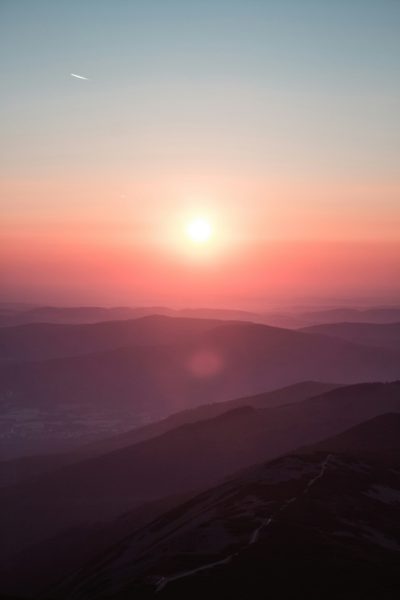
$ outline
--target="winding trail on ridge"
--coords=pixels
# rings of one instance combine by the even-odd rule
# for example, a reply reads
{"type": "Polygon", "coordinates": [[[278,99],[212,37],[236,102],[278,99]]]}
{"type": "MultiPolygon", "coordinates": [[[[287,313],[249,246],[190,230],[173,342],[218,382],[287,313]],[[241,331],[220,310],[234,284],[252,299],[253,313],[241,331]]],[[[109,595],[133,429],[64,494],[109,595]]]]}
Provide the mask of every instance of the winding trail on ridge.
{"type": "Polygon", "coordinates": [[[227,556],[226,558],[200,566],[194,569],[185,571],[166,577],[160,577],[156,585],[156,593],[162,591],[168,583],[184,578],[205,570],[211,569],[215,567],[229,563],[234,557],[238,555],[247,547],[257,542],[261,532],[269,527],[276,518],[280,514],[287,509],[289,505],[308,494],[310,490],[315,484],[319,480],[323,477],[327,469],[329,463],[333,456],[332,454],[328,454],[324,460],[320,464],[320,468],[317,474],[309,480],[302,492],[297,496],[295,496],[286,501],[270,516],[263,520],[260,526],[253,531],[247,544],[240,550],[227,556]]]}

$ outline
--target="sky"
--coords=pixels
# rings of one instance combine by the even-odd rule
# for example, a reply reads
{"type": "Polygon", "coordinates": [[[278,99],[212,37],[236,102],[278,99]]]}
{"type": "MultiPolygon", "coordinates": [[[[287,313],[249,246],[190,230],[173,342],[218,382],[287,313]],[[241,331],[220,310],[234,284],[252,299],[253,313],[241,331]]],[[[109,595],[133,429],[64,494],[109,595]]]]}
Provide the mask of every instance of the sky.
{"type": "Polygon", "coordinates": [[[394,303],[400,301],[400,103],[400,2],[396,0],[145,0],[83,0],[55,1],[0,0],[0,174],[1,178],[0,267],[2,297],[9,301],[66,304],[140,304],[265,306],[270,303],[310,301],[394,303]],[[187,237],[187,227],[196,218],[205,219],[213,232],[206,244],[197,244],[187,237]]]}

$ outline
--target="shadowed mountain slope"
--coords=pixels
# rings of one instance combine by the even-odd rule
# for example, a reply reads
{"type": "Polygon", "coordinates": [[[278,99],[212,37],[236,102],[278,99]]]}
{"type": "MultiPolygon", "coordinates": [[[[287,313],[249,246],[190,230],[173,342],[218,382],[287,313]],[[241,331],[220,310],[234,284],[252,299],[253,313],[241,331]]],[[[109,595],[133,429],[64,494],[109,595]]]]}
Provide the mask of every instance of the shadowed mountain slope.
{"type": "Polygon", "coordinates": [[[315,451],[324,451],[347,454],[370,459],[375,459],[392,461],[400,464],[400,413],[387,413],[373,418],[339,434],[314,445],[304,450],[315,451]]]}
{"type": "Polygon", "coordinates": [[[215,417],[234,408],[242,406],[252,406],[256,408],[266,408],[301,401],[311,397],[332,390],[339,385],[310,381],[297,384],[262,394],[212,404],[208,404],[173,414],[163,420],[117,435],[88,444],[69,452],[29,456],[0,462],[0,487],[15,484],[40,474],[83,459],[105,454],[160,435],[181,425],[215,417]]]}
{"type": "MultiPolygon", "coordinates": [[[[385,430],[395,445],[397,456],[400,450],[400,421],[397,415],[385,415],[342,434],[351,448],[352,456],[325,451],[289,455],[268,463],[250,468],[224,483],[197,496],[128,536],[56,588],[56,595],[70,600],[99,599],[122,600],[130,597],[191,598],[199,599],[209,596],[221,598],[263,598],[270,595],[292,600],[301,597],[335,599],[396,598],[399,592],[398,567],[400,552],[400,471],[379,461],[387,452],[379,443],[385,430]],[[370,463],[363,454],[369,435],[376,441],[370,463]],[[357,457],[359,448],[363,455],[357,457]]],[[[330,447],[334,440],[321,443],[330,447]]]]}
{"type": "Polygon", "coordinates": [[[325,383],[314,381],[305,381],[264,393],[211,404],[201,405],[195,408],[175,413],[162,420],[107,439],[92,443],[79,449],[79,454],[84,456],[86,452],[90,455],[102,454],[122,448],[135,443],[159,436],[168,431],[182,425],[216,417],[233,409],[247,406],[260,409],[274,407],[301,401],[330,391],[341,386],[337,384],[325,383]]]}
{"type": "MultiPolygon", "coordinates": [[[[151,344],[152,336],[148,334],[147,327],[153,320],[134,321],[142,327],[146,324],[143,344],[100,353],[21,364],[0,366],[0,393],[12,397],[14,406],[22,404],[31,407],[76,404],[115,405],[167,413],[207,402],[221,401],[279,387],[310,379],[349,383],[365,380],[392,380],[400,375],[400,352],[364,347],[328,337],[252,324],[236,323],[214,326],[202,320],[186,322],[182,320],[165,318],[167,334],[163,326],[163,344],[151,344]],[[201,331],[190,341],[175,342],[179,334],[193,336],[193,326],[201,331]],[[166,341],[167,336],[175,340],[173,344],[166,341]]],[[[159,336],[158,321],[155,336],[159,336]]]]}
{"type": "Polygon", "coordinates": [[[71,465],[27,483],[0,490],[0,508],[4,522],[2,541],[2,553],[7,556],[31,543],[36,543],[66,528],[98,520],[112,518],[144,502],[205,487],[236,470],[261,461],[281,455],[303,445],[313,443],[340,432],[367,419],[383,413],[400,411],[400,383],[387,384],[366,384],[340,388],[302,402],[268,409],[239,408],[211,419],[181,426],[162,435],[102,456],[71,465]]]}
{"type": "Polygon", "coordinates": [[[400,323],[381,324],[367,323],[336,323],[334,324],[326,324],[303,328],[302,331],[312,333],[327,335],[354,343],[376,347],[400,349],[400,323]]]}
{"type": "Polygon", "coordinates": [[[174,319],[164,316],[152,315],[136,319],[111,321],[86,324],[72,324],[33,323],[11,327],[4,327],[0,329],[0,359],[4,361],[36,361],[62,357],[70,357],[117,349],[130,346],[151,346],[180,343],[219,325],[221,321],[191,318],[183,319],[174,319]]]}
{"type": "MultiPolygon", "coordinates": [[[[248,323],[231,322],[215,324],[205,320],[172,319],[165,317],[151,317],[132,322],[81,326],[92,335],[94,331],[133,327],[136,333],[127,347],[77,356],[0,366],[0,399],[5,419],[0,425],[2,457],[12,458],[17,456],[67,450],[112,433],[126,431],[189,408],[272,390],[306,380],[320,380],[347,384],[363,381],[391,381],[400,377],[400,350],[365,347],[330,337],[248,323]]],[[[118,334],[114,341],[120,344],[122,336],[118,334]]],[[[76,326],[67,326],[69,332],[76,326]]]]}

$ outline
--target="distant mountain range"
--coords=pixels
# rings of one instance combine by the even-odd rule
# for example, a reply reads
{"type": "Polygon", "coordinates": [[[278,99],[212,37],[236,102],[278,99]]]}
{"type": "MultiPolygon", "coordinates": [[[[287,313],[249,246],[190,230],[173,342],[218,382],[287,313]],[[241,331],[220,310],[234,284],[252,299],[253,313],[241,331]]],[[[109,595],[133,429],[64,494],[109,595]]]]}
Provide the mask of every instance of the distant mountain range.
{"type": "Polygon", "coordinates": [[[338,323],[317,325],[301,329],[305,332],[327,335],[354,343],[375,347],[400,349],[400,322],[396,323],[384,324],[346,322],[348,323],[338,323]]]}
{"type": "MultiPolygon", "coordinates": [[[[115,410],[119,421],[128,425],[138,416],[137,425],[157,420],[174,412],[204,404],[260,393],[306,380],[321,380],[340,384],[379,380],[390,381],[400,377],[400,349],[369,347],[324,335],[277,328],[252,323],[215,321],[164,317],[147,317],[135,320],[84,325],[30,325],[0,330],[0,346],[3,357],[14,358],[12,365],[4,360],[0,368],[0,397],[6,414],[14,415],[24,440],[4,434],[1,444],[3,455],[10,456],[22,447],[29,453],[51,449],[51,438],[46,449],[47,430],[41,431],[36,448],[34,438],[30,448],[25,428],[20,426],[20,420],[29,411],[41,411],[47,415],[63,410],[62,426],[66,428],[73,412],[80,411],[80,422],[96,423],[96,410],[115,410]]],[[[85,442],[85,432],[79,437],[70,437],[67,429],[64,448],[85,442]]]]}
{"type": "Polygon", "coordinates": [[[14,310],[8,308],[0,311],[0,327],[37,323],[58,324],[93,324],[107,321],[128,320],[157,315],[176,317],[203,319],[232,320],[264,322],[263,315],[247,311],[228,309],[212,309],[208,308],[184,309],[178,310],[162,306],[136,307],[113,307],[109,308],[93,306],[73,307],[33,307],[25,310],[20,307],[14,310]]]}
{"type": "Polygon", "coordinates": [[[152,315],[160,315],[174,317],[248,321],[286,328],[298,328],[318,324],[342,322],[359,322],[382,323],[400,322],[400,307],[343,308],[307,310],[300,308],[262,311],[258,312],[232,309],[199,308],[189,309],[173,309],[165,306],[133,307],[116,307],[82,306],[68,307],[46,306],[32,306],[21,304],[10,304],[0,303],[0,327],[34,323],[75,324],[88,324],[107,321],[134,319],[152,315]]]}
{"type": "Polygon", "coordinates": [[[0,359],[4,362],[13,362],[40,361],[48,359],[79,356],[130,347],[155,346],[181,343],[191,340],[197,335],[209,331],[222,323],[216,320],[196,319],[178,319],[155,315],[134,319],[126,320],[108,321],[91,324],[77,324],[73,325],[38,323],[2,328],[0,330],[0,359]]]}
{"type": "Polygon", "coordinates": [[[301,318],[305,321],[309,321],[309,325],[314,324],[339,323],[348,322],[371,323],[381,324],[386,323],[393,323],[400,322],[400,307],[377,307],[357,309],[347,308],[340,308],[325,310],[317,310],[301,312],[301,318]]]}

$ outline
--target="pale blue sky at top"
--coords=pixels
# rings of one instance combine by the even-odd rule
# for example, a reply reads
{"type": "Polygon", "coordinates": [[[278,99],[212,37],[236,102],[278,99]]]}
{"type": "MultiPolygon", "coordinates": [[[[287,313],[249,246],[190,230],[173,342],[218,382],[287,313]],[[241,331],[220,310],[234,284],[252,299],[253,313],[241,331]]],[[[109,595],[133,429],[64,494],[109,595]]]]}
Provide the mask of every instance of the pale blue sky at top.
{"type": "Polygon", "coordinates": [[[364,170],[375,177],[392,178],[396,172],[399,147],[399,98],[400,2],[360,0],[332,2],[320,0],[172,1],[70,1],[2,1],[0,5],[0,53],[3,133],[2,162],[6,174],[21,170],[42,172],[58,167],[93,168],[94,164],[147,169],[180,161],[206,166],[210,162],[226,166],[239,164],[257,169],[274,169],[362,176],[364,170]],[[70,71],[91,78],[88,82],[71,79],[70,71]]]}

